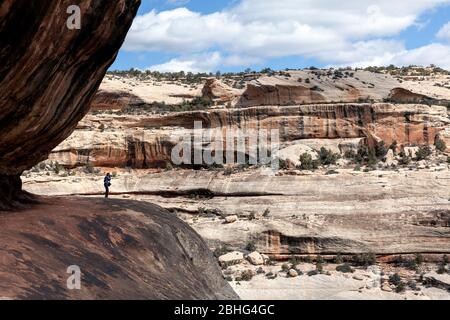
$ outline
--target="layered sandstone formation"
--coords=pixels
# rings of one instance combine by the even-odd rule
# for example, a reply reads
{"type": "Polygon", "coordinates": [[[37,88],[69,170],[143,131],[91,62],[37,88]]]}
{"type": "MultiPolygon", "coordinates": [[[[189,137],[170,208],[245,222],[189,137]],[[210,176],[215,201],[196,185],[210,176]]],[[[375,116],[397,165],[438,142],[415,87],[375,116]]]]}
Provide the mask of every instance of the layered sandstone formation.
{"type": "MultiPolygon", "coordinates": [[[[323,171],[293,175],[274,175],[270,172],[255,170],[229,175],[212,171],[168,171],[154,174],[122,173],[114,178],[113,197],[127,197],[159,204],[185,218],[213,249],[223,244],[241,251],[250,241],[255,241],[258,251],[269,255],[273,258],[288,258],[293,255],[336,254],[349,254],[372,252],[382,255],[405,254],[418,252],[432,254],[450,253],[450,209],[448,194],[450,183],[450,172],[446,163],[418,171],[401,169],[397,172],[391,171],[356,172],[352,170],[338,169],[338,174],[328,175],[323,171]],[[237,214],[239,221],[227,225],[223,217],[237,214]],[[262,215],[268,209],[269,215],[262,215]]],[[[44,175],[40,178],[32,177],[25,179],[25,187],[30,191],[46,194],[95,196],[102,193],[101,176],[79,177],[48,177],[44,175]]]]}
{"type": "Polygon", "coordinates": [[[219,104],[225,104],[236,105],[237,101],[242,94],[243,90],[233,88],[227,85],[221,81],[215,78],[211,78],[206,80],[204,86],[202,90],[202,96],[210,99],[214,101],[219,104]]]}
{"type": "Polygon", "coordinates": [[[299,104],[353,102],[372,100],[381,101],[388,97],[390,90],[394,87],[399,85],[398,81],[389,75],[372,73],[365,71],[349,71],[345,73],[336,71],[326,70],[305,70],[301,71],[290,71],[284,76],[264,76],[250,82],[237,103],[237,107],[246,107],[266,105],[288,105],[299,104]]]}
{"type": "Polygon", "coordinates": [[[1,230],[0,293],[0,299],[205,299],[235,299],[236,295],[228,284],[222,280],[222,276],[212,255],[202,239],[189,227],[174,216],[157,206],[140,202],[117,200],[93,200],[77,198],[43,198],[40,204],[26,210],[4,216],[0,223],[1,230]],[[79,266],[81,273],[81,290],[68,290],[67,283],[69,266],[79,266]]]}
{"type": "MultiPolygon", "coordinates": [[[[445,130],[449,123],[445,107],[434,106],[378,103],[380,104],[348,104],[257,107],[252,108],[202,111],[170,114],[166,116],[152,115],[140,116],[90,115],[84,119],[72,136],[52,151],[50,159],[68,167],[82,166],[90,163],[95,166],[106,167],[126,167],[141,168],[164,167],[171,162],[172,149],[184,138],[194,135],[193,125],[195,121],[201,122],[204,129],[218,129],[222,134],[224,150],[227,146],[226,133],[238,129],[247,134],[264,128],[268,132],[273,129],[279,130],[281,149],[288,148],[293,144],[303,144],[312,139],[317,141],[318,149],[338,139],[353,140],[354,149],[358,147],[356,140],[372,145],[378,141],[384,141],[387,146],[396,141],[399,147],[406,145],[433,144],[439,135],[445,137],[445,130]]],[[[298,159],[301,152],[293,156],[298,159]]],[[[247,139],[247,152],[250,150],[247,139]]]]}
{"type": "Polygon", "coordinates": [[[2,2],[0,9],[0,35],[2,42],[0,53],[0,124],[0,182],[2,198],[0,208],[5,208],[8,204],[23,198],[17,178],[24,170],[47,158],[49,152],[69,135],[88,110],[91,99],[100,84],[107,69],[112,63],[137,11],[140,1],[128,1],[122,0],[113,6],[107,1],[82,1],[80,5],[82,16],[82,24],[80,30],[70,30],[65,26],[68,18],[67,8],[74,3],[70,1],[50,1],[28,2],[8,0],[2,2]]]}

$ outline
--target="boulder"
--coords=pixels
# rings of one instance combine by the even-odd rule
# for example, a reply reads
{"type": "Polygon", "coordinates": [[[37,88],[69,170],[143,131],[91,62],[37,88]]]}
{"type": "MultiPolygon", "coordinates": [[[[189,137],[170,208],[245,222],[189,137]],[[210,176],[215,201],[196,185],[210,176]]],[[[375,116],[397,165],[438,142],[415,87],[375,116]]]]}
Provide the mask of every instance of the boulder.
{"type": "Polygon", "coordinates": [[[381,290],[387,292],[391,292],[394,290],[390,287],[391,286],[387,284],[383,284],[381,287],[381,290]]]}
{"type": "Polygon", "coordinates": [[[238,220],[238,216],[236,215],[229,215],[231,216],[226,216],[225,218],[225,222],[228,223],[233,223],[237,221],[238,220]]]}
{"type": "Polygon", "coordinates": [[[256,265],[263,265],[264,263],[264,259],[260,253],[256,251],[251,253],[247,256],[247,259],[251,264],[256,265]]]}
{"type": "Polygon", "coordinates": [[[411,157],[411,158],[415,158],[416,156],[416,154],[419,149],[419,147],[404,147],[403,152],[404,150],[405,155],[411,157]]]}
{"type": "Polygon", "coordinates": [[[244,257],[243,253],[236,251],[234,251],[223,255],[218,258],[219,262],[222,266],[226,266],[231,265],[242,263],[244,261],[244,257]]]}
{"type": "Polygon", "coordinates": [[[205,243],[193,229],[161,207],[143,202],[126,200],[74,198],[59,197],[42,199],[42,203],[21,211],[6,214],[1,211],[0,256],[0,297],[7,299],[36,299],[40,300],[57,299],[126,299],[188,299],[238,299],[237,295],[223,278],[216,260],[205,243]],[[67,281],[70,275],[66,271],[70,266],[79,268],[81,272],[80,290],[68,290],[67,281]]]}
{"type": "Polygon", "coordinates": [[[292,278],[294,278],[298,276],[298,272],[294,269],[290,269],[288,272],[288,276],[292,278]]]}

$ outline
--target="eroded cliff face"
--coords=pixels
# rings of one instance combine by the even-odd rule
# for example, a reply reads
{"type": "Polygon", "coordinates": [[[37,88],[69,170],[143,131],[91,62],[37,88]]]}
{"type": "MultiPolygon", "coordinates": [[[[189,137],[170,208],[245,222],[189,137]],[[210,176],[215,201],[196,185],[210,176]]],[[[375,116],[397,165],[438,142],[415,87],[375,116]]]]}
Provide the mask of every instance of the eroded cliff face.
{"type": "Polygon", "coordinates": [[[213,255],[199,235],[186,224],[160,207],[135,201],[70,198],[44,198],[39,205],[14,214],[5,215],[0,222],[2,247],[0,251],[2,258],[0,262],[0,297],[4,299],[197,299],[233,299],[238,298],[231,288],[223,279],[213,255]],[[81,290],[68,290],[66,281],[69,276],[66,272],[67,268],[73,265],[79,266],[81,273],[81,290]]]}
{"type": "Polygon", "coordinates": [[[6,0],[0,4],[0,36],[2,40],[0,50],[0,183],[2,196],[0,208],[5,208],[23,198],[17,178],[23,171],[47,157],[49,152],[69,135],[88,110],[91,99],[100,84],[107,69],[113,62],[140,4],[139,0],[120,0],[113,4],[107,0],[59,1],[46,0],[40,1],[24,1],[6,0]],[[67,8],[74,4],[79,5],[81,12],[81,29],[69,30],[66,25],[68,17],[67,8]]]}
{"type": "Polygon", "coordinates": [[[50,159],[70,167],[82,166],[90,162],[93,166],[143,168],[162,167],[171,162],[172,148],[186,136],[192,136],[194,132],[193,128],[195,120],[201,122],[204,129],[213,128],[223,133],[223,146],[227,146],[226,133],[238,129],[245,133],[249,133],[253,130],[279,130],[282,146],[289,143],[306,139],[314,139],[325,142],[340,139],[361,139],[369,145],[382,140],[387,146],[396,141],[398,146],[414,144],[432,144],[450,123],[444,107],[420,105],[398,105],[381,103],[379,104],[356,104],[312,105],[277,107],[257,107],[253,108],[203,111],[172,114],[165,116],[124,116],[104,115],[100,116],[90,115],[84,119],[78,130],[51,153],[50,159]]]}
{"type": "Polygon", "coordinates": [[[236,103],[236,107],[246,107],[280,105],[311,104],[320,103],[338,103],[342,102],[351,103],[370,100],[377,101],[381,101],[388,97],[391,89],[400,85],[396,79],[389,75],[372,73],[365,71],[355,71],[343,73],[338,71],[324,70],[310,71],[312,70],[303,70],[301,71],[290,71],[284,76],[263,76],[250,82],[239,98],[236,103]]]}

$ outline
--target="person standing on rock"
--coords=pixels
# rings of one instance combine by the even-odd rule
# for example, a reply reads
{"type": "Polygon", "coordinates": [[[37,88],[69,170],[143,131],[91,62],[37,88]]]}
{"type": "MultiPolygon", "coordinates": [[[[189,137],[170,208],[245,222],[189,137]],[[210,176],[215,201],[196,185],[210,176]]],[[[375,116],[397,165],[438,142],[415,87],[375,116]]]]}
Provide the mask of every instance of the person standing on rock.
{"type": "Polygon", "coordinates": [[[109,196],[109,188],[111,185],[111,174],[109,173],[108,172],[104,178],[105,195],[105,198],[108,198],[109,196]]]}

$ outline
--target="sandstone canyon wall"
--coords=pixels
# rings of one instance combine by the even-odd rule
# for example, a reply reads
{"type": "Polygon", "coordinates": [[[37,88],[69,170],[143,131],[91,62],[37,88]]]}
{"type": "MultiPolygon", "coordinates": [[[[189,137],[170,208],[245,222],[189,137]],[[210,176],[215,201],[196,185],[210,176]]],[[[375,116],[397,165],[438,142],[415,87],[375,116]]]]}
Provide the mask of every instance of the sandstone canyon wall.
{"type": "Polygon", "coordinates": [[[369,144],[383,140],[387,146],[396,141],[399,146],[414,144],[433,144],[437,138],[449,124],[445,107],[408,104],[397,105],[385,103],[377,104],[343,104],[288,106],[271,106],[236,109],[201,111],[171,114],[165,116],[153,115],[141,116],[89,115],[82,122],[77,130],[51,153],[50,159],[68,167],[83,166],[90,162],[93,166],[106,167],[125,167],[142,168],[163,167],[171,162],[171,153],[173,148],[183,137],[193,135],[193,126],[195,121],[201,121],[203,128],[213,128],[223,132],[223,146],[226,146],[226,132],[239,129],[244,133],[263,129],[279,129],[281,148],[295,141],[300,143],[306,139],[314,139],[324,142],[340,139],[362,139],[369,144]]]}
{"type": "Polygon", "coordinates": [[[21,197],[19,175],[26,169],[46,158],[49,152],[69,135],[88,110],[91,99],[100,84],[107,69],[113,62],[141,1],[129,1],[121,0],[113,5],[108,1],[33,1],[7,0],[0,5],[0,62],[0,165],[1,207],[6,207],[10,203],[21,197]],[[81,29],[70,30],[65,26],[69,16],[66,12],[68,7],[77,3],[82,11],[81,29]]]}

